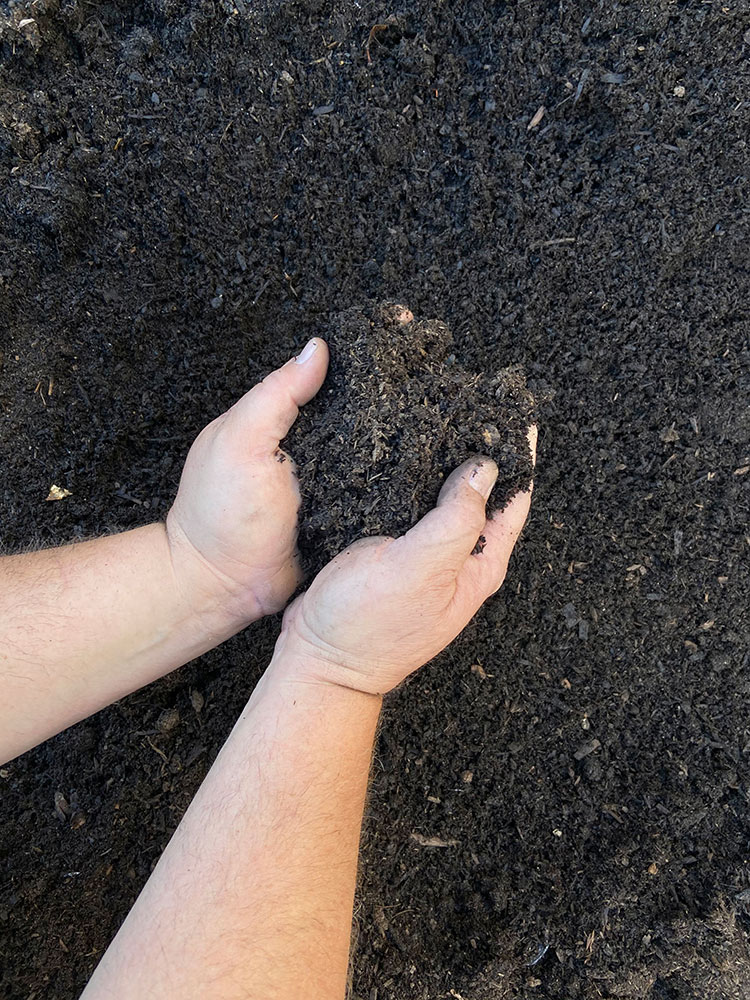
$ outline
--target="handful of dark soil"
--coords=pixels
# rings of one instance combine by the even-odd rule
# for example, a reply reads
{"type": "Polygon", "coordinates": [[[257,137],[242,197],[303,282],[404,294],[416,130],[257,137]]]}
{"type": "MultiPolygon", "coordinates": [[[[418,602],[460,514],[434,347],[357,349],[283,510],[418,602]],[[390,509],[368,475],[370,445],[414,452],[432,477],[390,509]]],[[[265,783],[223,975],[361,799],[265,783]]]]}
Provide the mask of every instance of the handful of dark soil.
{"type": "Polygon", "coordinates": [[[306,570],[313,574],[354,540],[367,535],[401,535],[433,507],[444,479],[467,458],[479,453],[493,457],[499,468],[499,476],[487,510],[502,508],[516,491],[528,488],[533,470],[526,432],[534,420],[535,405],[522,371],[516,367],[480,374],[467,371],[452,354],[452,337],[446,325],[439,321],[416,321],[403,306],[390,305],[348,310],[335,317],[327,333],[331,357],[329,375],[319,395],[305,407],[284,445],[298,462],[302,497],[300,548],[306,570]]]}

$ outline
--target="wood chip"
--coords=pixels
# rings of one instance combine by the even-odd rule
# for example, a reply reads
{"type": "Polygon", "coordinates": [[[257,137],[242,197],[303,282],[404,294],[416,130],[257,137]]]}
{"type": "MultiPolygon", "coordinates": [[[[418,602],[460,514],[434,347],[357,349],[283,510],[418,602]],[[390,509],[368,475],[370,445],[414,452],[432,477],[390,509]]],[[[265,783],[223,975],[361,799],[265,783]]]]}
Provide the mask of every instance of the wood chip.
{"type": "Polygon", "coordinates": [[[618,807],[617,805],[609,804],[604,804],[602,807],[602,811],[616,821],[617,823],[622,824],[623,822],[617,811],[618,807]]]}
{"type": "Polygon", "coordinates": [[[67,820],[71,813],[70,806],[64,794],[60,791],[56,791],[54,794],[54,806],[55,812],[60,820],[64,821],[67,820]]]}
{"type": "Polygon", "coordinates": [[[70,829],[75,830],[81,828],[86,822],[86,814],[82,811],[79,810],[74,813],[70,821],[70,829]]]}
{"type": "Polygon", "coordinates": [[[582,745],[574,754],[574,756],[577,761],[581,761],[600,748],[601,744],[598,739],[594,739],[589,742],[582,745]]]}
{"type": "Polygon", "coordinates": [[[179,710],[175,708],[170,708],[162,711],[156,722],[155,727],[160,733],[165,734],[173,731],[179,726],[180,720],[179,710]]]}
{"type": "Polygon", "coordinates": [[[411,832],[411,838],[422,847],[427,847],[444,848],[458,845],[458,841],[454,840],[445,840],[437,836],[427,837],[417,832],[411,832]]]}
{"type": "Polygon", "coordinates": [[[71,491],[65,489],[53,484],[50,488],[48,496],[46,497],[46,501],[58,501],[72,495],[71,491]]]}
{"type": "Polygon", "coordinates": [[[659,436],[661,441],[665,443],[677,443],[680,439],[679,433],[677,432],[675,423],[672,423],[669,427],[662,430],[659,436]]]}
{"type": "Polygon", "coordinates": [[[576,91],[574,99],[574,106],[577,104],[583,92],[584,87],[591,72],[590,67],[586,67],[582,72],[576,91]]]}
{"type": "Polygon", "coordinates": [[[543,118],[546,112],[546,107],[542,104],[532,118],[527,127],[527,130],[531,130],[535,128],[539,125],[543,118]]]}

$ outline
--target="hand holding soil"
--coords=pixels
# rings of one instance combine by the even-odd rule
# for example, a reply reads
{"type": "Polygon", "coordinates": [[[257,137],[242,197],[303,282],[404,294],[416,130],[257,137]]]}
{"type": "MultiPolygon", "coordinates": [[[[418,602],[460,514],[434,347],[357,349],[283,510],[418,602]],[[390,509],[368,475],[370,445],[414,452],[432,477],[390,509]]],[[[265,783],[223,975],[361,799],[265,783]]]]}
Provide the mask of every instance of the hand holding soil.
{"type": "Polygon", "coordinates": [[[323,340],[311,340],[300,355],[266,377],[226,412],[204,428],[190,449],[182,475],[178,494],[166,522],[173,565],[180,585],[198,611],[210,607],[238,628],[282,608],[301,580],[296,556],[297,520],[300,498],[293,462],[279,448],[279,442],[288,432],[302,406],[319,390],[325,376],[329,353],[323,340]]]}
{"type": "Polygon", "coordinates": [[[300,551],[306,572],[316,573],[353,542],[363,537],[404,534],[434,507],[444,478],[471,456],[485,455],[497,465],[497,479],[487,510],[503,507],[515,494],[528,488],[533,470],[527,431],[536,422],[538,400],[533,396],[519,367],[471,371],[457,354],[450,329],[441,320],[416,318],[405,305],[367,303],[332,316],[324,331],[331,350],[331,363],[324,387],[302,412],[286,443],[299,462],[302,503],[300,519],[300,551]]]}
{"type": "MultiPolygon", "coordinates": [[[[293,603],[285,614],[284,627],[277,649],[295,674],[318,681],[341,685],[372,694],[384,694],[440,652],[462,630],[484,601],[503,584],[510,556],[530,509],[531,491],[517,493],[502,511],[486,517],[485,505],[499,473],[494,461],[480,457],[466,462],[447,478],[435,508],[401,538],[368,538],[354,543],[322,570],[308,591],[293,603]]],[[[535,457],[536,430],[529,434],[531,450],[535,457]]]]}
{"type": "MultiPolygon", "coordinates": [[[[473,376],[447,357],[449,333],[441,324],[414,324],[410,310],[392,306],[371,319],[346,314],[362,331],[350,354],[339,349],[329,403],[300,447],[329,444],[321,467],[306,466],[304,518],[313,515],[312,497],[336,526],[317,548],[318,557],[346,531],[358,539],[330,562],[287,612],[275,655],[158,865],[85,990],[86,1000],[171,995],[197,997],[261,996],[345,996],[358,847],[381,696],[442,650],[500,585],[530,505],[536,435],[528,420],[533,402],[519,373],[473,376]],[[432,489],[453,455],[470,453],[476,422],[491,456],[475,455],[447,477],[431,510],[432,489]],[[341,519],[342,474],[355,486],[357,465],[368,473],[341,519]],[[367,516],[380,504],[385,523],[401,537],[378,536],[367,516]],[[504,425],[502,403],[519,440],[508,442],[491,420],[504,425]],[[487,503],[501,473],[505,464],[500,509],[487,503]],[[355,418],[346,442],[344,416],[355,418]]],[[[0,638],[0,687],[3,693],[0,758],[3,762],[220,643],[249,622],[281,609],[302,578],[297,559],[297,519],[302,500],[293,463],[280,447],[302,407],[321,388],[328,365],[328,345],[317,338],[204,429],[190,449],[174,505],[163,522],[81,544],[0,559],[0,619],[9,622],[0,638]]],[[[71,809],[62,791],[55,803],[64,820],[71,809]]]]}

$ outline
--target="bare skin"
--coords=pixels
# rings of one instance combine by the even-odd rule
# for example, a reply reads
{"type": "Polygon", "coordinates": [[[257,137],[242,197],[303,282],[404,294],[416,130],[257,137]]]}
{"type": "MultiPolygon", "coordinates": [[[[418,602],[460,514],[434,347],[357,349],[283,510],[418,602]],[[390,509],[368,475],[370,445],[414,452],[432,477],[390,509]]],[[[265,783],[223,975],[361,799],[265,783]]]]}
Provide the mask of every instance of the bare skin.
{"type": "MultiPolygon", "coordinates": [[[[504,578],[510,555],[529,511],[530,493],[518,494],[502,512],[487,520],[484,506],[498,473],[493,461],[479,457],[464,464],[445,482],[436,508],[402,538],[363,539],[335,558],[287,610],[273,659],[146,886],[86,988],[84,998],[240,1000],[344,1000],[358,847],[372,749],[383,696],[449,644],[504,578]],[[481,553],[474,549],[480,533],[487,539],[481,553]]],[[[0,560],[0,754],[5,760],[211,647],[257,618],[284,605],[300,580],[295,551],[299,498],[292,462],[279,462],[278,446],[304,403],[317,391],[326,373],[327,348],[318,340],[206,428],[192,446],[168,523],[62,549],[0,560]]]]}
{"type": "Polygon", "coordinates": [[[287,609],[273,660],[142,893],[84,993],[84,1000],[143,1000],[160,997],[284,1000],[344,1000],[359,839],[373,744],[383,696],[448,644],[504,579],[512,549],[528,514],[530,493],[519,494],[501,514],[486,521],[484,504],[498,473],[493,462],[480,459],[464,464],[446,481],[437,507],[401,539],[367,539],[350,547],[321,572],[307,592],[287,609]],[[488,539],[482,553],[472,554],[479,533],[488,539]]]}
{"type": "Polygon", "coordinates": [[[63,729],[213,647],[263,615],[281,609],[300,581],[296,552],[299,494],[292,462],[279,462],[278,445],[293,423],[300,407],[317,392],[325,376],[329,356],[324,341],[314,340],[312,350],[273,373],[202,431],[188,454],[176,501],[165,523],[83,543],[0,560],[0,761],[8,760],[63,729]]]}

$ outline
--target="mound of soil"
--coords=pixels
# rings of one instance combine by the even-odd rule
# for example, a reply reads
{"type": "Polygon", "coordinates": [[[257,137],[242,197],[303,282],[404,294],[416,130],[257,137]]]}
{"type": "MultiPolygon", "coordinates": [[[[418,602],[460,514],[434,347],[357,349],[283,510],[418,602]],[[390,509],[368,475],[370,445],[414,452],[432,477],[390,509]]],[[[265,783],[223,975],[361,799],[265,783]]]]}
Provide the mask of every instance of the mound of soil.
{"type": "MultiPolygon", "coordinates": [[[[518,0],[405,0],[397,10],[378,0],[14,0],[0,8],[0,544],[9,551],[133,527],[166,516],[189,444],[202,426],[347,309],[371,301],[403,302],[420,316],[440,316],[453,331],[455,356],[466,371],[490,376],[516,364],[556,393],[542,414],[532,514],[503,588],[447,652],[388,699],[379,739],[364,843],[352,988],[358,1000],[695,1000],[748,1000],[750,915],[750,559],[750,346],[748,334],[748,23],[743,5],[692,0],[518,0]],[[45,503],[53,482],[72,495],[45,503]]],[[[163,681],[114,706],[0,769],[0,994],[5,1000],[74,999],[145,881],[270,657],[280,623],[268,619],[163,681]]]]}
{"type": "Polygon", "coordinates": [[[496,461],[500,474],[487,506],[489,513],[502,506],[519,490],[529,489],[532,469],[527,430],[536,419],[534,399],[518,366],[489,374],[471,374],[457,361],[450,332],[442,321],[415,321],[411,312],[398,305],[379,307],[371,305],[332,317],[327,335],[331,356],[329,374],[321,393],[304,409],[286,443],[298,462],[303,503],[300,515],[300,549],[306,569],[314,574],[355,539],[365,536],[402,534],[433,507],[445,476],[472,455],[484,454],[496,461]]]}

